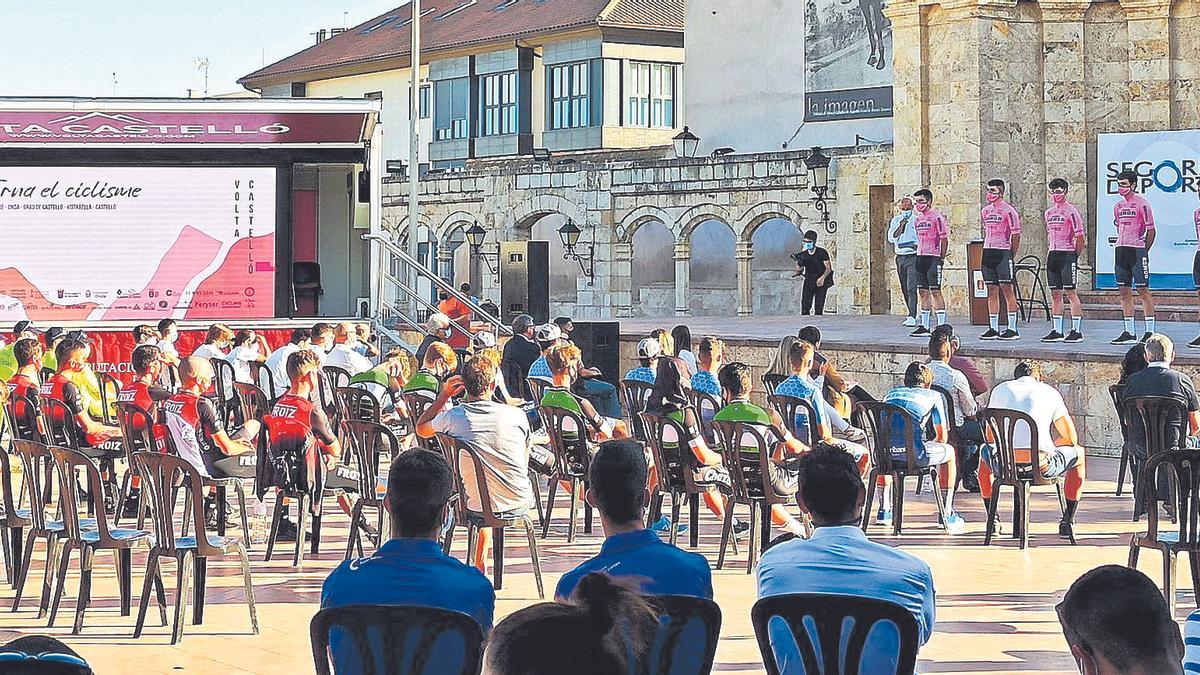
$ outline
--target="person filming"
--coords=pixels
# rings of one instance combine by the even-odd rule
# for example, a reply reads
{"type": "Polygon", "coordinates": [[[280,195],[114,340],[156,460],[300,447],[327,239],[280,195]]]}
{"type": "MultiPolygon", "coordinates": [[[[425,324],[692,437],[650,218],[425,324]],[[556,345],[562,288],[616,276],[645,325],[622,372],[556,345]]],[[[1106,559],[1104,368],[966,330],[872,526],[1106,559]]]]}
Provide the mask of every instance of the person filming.
{"type": "Polygon", "coordinates": [[[833,275],[830,256],[827,250],[816,245],[817,233],[810,229],[804,234],[802,251],[791,255],[797,266],[797,270],[792,277],[804,276],[802,291],[802,315],[812,314],[823,315],[827,291],[833,284],[833,275]]]}

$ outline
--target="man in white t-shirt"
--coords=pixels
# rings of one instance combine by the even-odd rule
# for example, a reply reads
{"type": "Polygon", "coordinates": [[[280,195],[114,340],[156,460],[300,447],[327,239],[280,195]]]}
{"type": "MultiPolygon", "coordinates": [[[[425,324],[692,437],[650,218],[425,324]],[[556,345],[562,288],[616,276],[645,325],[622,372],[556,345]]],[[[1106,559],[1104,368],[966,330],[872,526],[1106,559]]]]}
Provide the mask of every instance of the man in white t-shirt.
{"type": "Polygon", "coordinates": [[[354,324],[350,322],[341,322],[337,327],[335,334],[335,343],[326,360],[325,365],[341,367],[353,376],[369,370],[373,365],[370,360],[355,350],[357,343],[357,334],[354,324]]]}
{"type": "MultiPolygon", "coordinates": [[[[1014,371],[1014,379],[999,384],[994,388],[989,401],[989,409],[1011,410],[1028,414],[1036,424],[1040,469],[1045,478],[1064,477],[1066,509],[1059,527],[1060,536],[1069,537],[1075,511],[1082,494],[1085,475],[1085,450],[1079,446],[1077,433],[1072,419],[1058,390],[1042,382],[1041,364],[1036,361],[1029,360],[1018,363],[1014,371]]],[[[989,508],[992,496],[991,445],[983,445],[979,475],[980,484],[985,508],[989,508]]],[[[1017,424],[1013,431],[1013,445],[1019,461],[1029,461],[1030,432],[1025,424],[1017,424]]]]}
{"type": "Polygon", "coordinates": [[[275,390],[269,393],[272,398],[278,398],[290,388],[290,379],[287,372],[287,361],[291,354],[303,349],[309,349],[311,332],[306,328],[297,328],[292,331],[289,342],[271,353],[264,364],[271,372],[275,390]]]}

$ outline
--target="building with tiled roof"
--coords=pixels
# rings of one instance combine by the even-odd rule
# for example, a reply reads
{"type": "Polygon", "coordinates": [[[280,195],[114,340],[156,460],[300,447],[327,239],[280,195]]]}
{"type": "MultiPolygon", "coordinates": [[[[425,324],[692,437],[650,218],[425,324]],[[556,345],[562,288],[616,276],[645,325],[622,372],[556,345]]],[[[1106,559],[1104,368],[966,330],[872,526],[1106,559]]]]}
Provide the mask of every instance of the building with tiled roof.
{"type": "MultiPolygon", "coordinates": [[[[474,158],[530,154],[535,147],[555,152],[644,147],[669,143],[680,124],[685,0],[423,0],[421,12],[421,87],[418,111],[422,163],[451,168],[474,158]]],[[[408,160],[412,10],[406,4],[242,77],[238,83],[265,96],[370,97],[383,99],[384,158],[408,160]]]]}

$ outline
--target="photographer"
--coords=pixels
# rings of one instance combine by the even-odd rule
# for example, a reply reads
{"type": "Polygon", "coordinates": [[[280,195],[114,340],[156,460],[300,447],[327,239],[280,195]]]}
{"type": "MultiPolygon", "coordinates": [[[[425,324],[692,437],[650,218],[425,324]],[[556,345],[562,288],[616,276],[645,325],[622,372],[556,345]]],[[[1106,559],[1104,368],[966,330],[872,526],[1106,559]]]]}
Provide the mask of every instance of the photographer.
{"type": "Polygon", "coordinates": [[[816,245],[817,233],[810,229],[804,236],[803,250],[790,256],[796,261],[797,270],[792,277],[804,276],[802,292],[802,314],[807,315],[811,313],[822,316],[828,289],[834,285],[830,256],[827,250],[816,245]]]}

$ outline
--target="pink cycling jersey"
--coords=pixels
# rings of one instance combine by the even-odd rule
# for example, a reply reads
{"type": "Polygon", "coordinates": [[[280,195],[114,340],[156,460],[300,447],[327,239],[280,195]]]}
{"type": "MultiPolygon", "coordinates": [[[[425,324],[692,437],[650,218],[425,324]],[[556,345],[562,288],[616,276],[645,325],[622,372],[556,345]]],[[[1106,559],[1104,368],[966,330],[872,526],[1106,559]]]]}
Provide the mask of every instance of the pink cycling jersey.
{"type": "Polygon", "coordinates": [[[1145,247],[1145,236],[1147,232],[1154,229],[1153,213],[1149,202],[1141,196],[1136,194],[1131,194],[1126,198],[1119,200],[1114,206],[1114,219],[1116,226],[1118,239],[1117,246],[1136,247],[1145,247]]]}
{"type": "Polygon", "coordinates": [[[1077,237],[1084,236],[1084,229],[1081,215],[1077,208],[1068,201],[1061,204],[1055,204],[1045,211],[1045,222],[1050,251],[1076,251],[1075,242],[1077,237]]]}
{"type": "Polygon", "coordinates": [[[948,228],[945,217],[937,210],[930,208],[923,213],[918,213],[914,223],[918,244],[918,255],[931,256],[941,256],[941,242],[948,237],[948,228]]]}
{"type": "Polygon", "coordinates": [[[981,211],[981,219],[984,230],[984,248],[1007,250],[1011,248],[1011,236],[1020,233],[1021,228],[1019,216],[1014,208],[1007,201],[999,200],[983,207],[981,211]]]}
{"type": "Polygon", "coordinates": [[[1198,248],[1200,248],[1200,209],[1197,209],[1194,213],[1194,222],[1196,227],[1198,244],[1198,248]]]}

